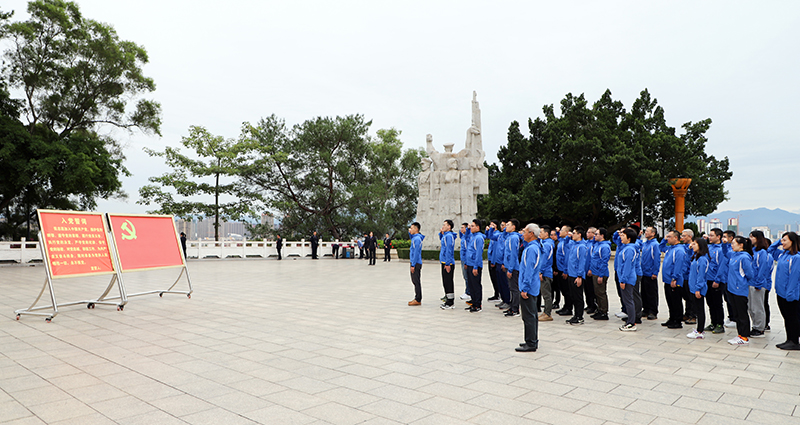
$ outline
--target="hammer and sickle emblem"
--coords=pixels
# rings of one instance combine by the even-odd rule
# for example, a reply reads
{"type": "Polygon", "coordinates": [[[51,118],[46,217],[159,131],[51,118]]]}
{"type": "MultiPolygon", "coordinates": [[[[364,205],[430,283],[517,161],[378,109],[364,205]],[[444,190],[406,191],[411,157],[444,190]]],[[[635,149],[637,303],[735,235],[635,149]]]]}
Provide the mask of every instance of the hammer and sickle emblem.
{"type": "Polygon", "coordinates": [[[121,234],[122,240],[132,240],[137,238],[136,233],[135,227],[130,220],[126,220],[125,222],[121,224],[121,230],[124,232],[121,234]]]}

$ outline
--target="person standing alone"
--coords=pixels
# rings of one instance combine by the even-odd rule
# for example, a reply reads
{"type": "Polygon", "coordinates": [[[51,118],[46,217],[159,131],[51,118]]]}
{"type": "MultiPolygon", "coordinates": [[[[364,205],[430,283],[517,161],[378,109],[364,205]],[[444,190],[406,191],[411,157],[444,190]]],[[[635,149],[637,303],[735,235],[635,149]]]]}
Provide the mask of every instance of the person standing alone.
{"type": "Polygon", "coordinates": [[[391,252],[392,244],[391,239],[388,233],[386,233],[384,239],[383,238],[384,258],[383,262],[389,261],[390,263],[391,259],[391,252]]]}
{"type": "Polygon", "coordinates": [[[423,241],[425,236],[419,233],[420,231],[420,225],[417,221],[410,225],[409,232],[411,241],[410,252],[410,270],[411,278],[415,291],[415,296],[414,300],[408,302],[408,306],[416,306],[421,305],[422,296],[421,283],[421,277],[422,259],[421,254],[423,241]]]}
{"type": "Polygon", "coordinates": [[[282,258],[281,249],[282,251],[283,240],[279,234],[278,234],[276,238],[276,248],[278,255],[278,260],[281,260],[282,258]]]}
{"type": "Polygon", "coordinates": [[[319,242],[319,238],[316,231],[314,231],[312,237],[310,238],[312,253],[312,259],[318,259],[317,253],[319,242]]]}

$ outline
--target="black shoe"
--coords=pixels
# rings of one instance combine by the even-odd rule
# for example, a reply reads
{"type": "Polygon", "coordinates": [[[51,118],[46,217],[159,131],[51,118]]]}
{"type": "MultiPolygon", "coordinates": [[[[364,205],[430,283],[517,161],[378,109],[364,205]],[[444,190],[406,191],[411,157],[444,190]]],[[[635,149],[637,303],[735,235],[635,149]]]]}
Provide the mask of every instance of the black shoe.
{"type": "Polygon", "coordinates": [[[555,302],[552,307],[552,309],[556,310],[560,308],[559,302],[555,302]]]}
{"type": "Polygon", "coordinates": [[[640,319],[636,319],[635,322],[635,324],[642,324],[642,320],[640,319]]]}
{"type": "Polygon", "coordinates": [[[666,322],[661,323],[661,326],[667,327],[673,324],[673,322],[669,320],[666,322]]]}
{"type": "Polygon", "coordinates": [[[584,324],[584,320],[581,316],[581,318],[575,317],[573,317],[565,322],[568,324],[573,325],[580,325],[584,324]]]}
{"type": "Polygon", "coordinates": [[[764,332],[772,331],[771,330],[771,329],[769,325],[766,325],[765,330],[764,328],[764,332]]]}
{"type": "Polygon", "coordinates": [[[765,335],[763,331],[760,331],[756,329],[752,329],[750,332],[750,337],[764,337],[765,335]]]}
{"type": "Polygon", "coordinates": [[[475,307],[470,307],[469,312],[471,313],[475,313],[480,312],[483,310],[479,307],[477,308],[475,307]]]}
{"type": "Polygon", "coordinates": [[[520,352],[533,352],[537,351],[537,348],[526,344],[525,344],[518,347],[517,348],[516,346],[515,351],[520,352]]]}
{"type": "Polygon", "coordinates": [[[680,329],[683,327],[681,323],[679,322],[674,322],[667,325],[668,330],[669,329],[680,329]]]}
{"type": "Polygon", "coordinates": [[[521,314],[518,312],[516,312],[512,310],[510,310],[505,313],[505,316],[509,317],[513,317],[518,316],[521,314]]]}
{"type": "Polygon", "coordinates": [[[555,313],[561,316],[572,316],[572,311],[570,310],[566,310],[563,309],[556,311],[557,312],[555,313]]]}
{"type": "Polygon", "coordinates": [[[651,313],[646,316],[646,318],[649,320],[656,320],[657,318],[658,317],[654,314],[651,313]]]}
{"type": "Polygon", "coordinates": [[[592,307],[585,309],[586,313],[591,314],[593,314],[597,312],[597,311],[596,307],[592,307]]]}
{"type": "Polygon", "coordinates": [[[487,299],[487,301],[497,301],[501,298],[500,297],[496,295],[494,296],[493,296],[487,299]]]}
{"type": "Polygon", "coordinates": [[[787,342],[778,347],[779,348],[783,350],[789,350],[796,351],[800,350],[800,344],[792,342],[787,342]]]}
{"type": "Polygon", "coordinates": [[[609,320],[609,316],[606,314],[602,313],[598,313],[594,315],[591,317],[595,320],[609,320]]]}

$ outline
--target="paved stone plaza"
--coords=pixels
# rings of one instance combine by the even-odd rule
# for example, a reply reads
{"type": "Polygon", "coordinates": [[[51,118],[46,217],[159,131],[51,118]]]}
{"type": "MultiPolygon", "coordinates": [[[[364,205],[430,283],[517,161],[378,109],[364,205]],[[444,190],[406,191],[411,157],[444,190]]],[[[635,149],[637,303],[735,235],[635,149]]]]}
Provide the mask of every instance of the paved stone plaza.
{"type": "MultiPolygon", "coordinates": [[[[635,334],[618,332],[619,321],[593,322],[574,328],[559,320],[541,325],[539,352],[518,354],[513,350],[522,339],[521,319],[505,317],[488,302],[484,311],[473,315],[461,309],[445,311],[438,308],[442,291],[437,263],[423,264],[423,306],[407,307],[414,294],[406,262],[394,261],[371,267],[364,260],[203,260],[189,262],[195,292],[190,300],[182,295],[150,295],[132,298],[122,313],[108,305],[89,310],[82,306],[63,307],[51,324],[30,315],[14,321],[13,310],[27,307],[37,295],[45,276],[44,267],[0,266],[0,423],[5,424],[385,424],[535,424],[670,424],[800,423],[800,352],[783,352],[773,346],[785,339],[782,321],[773,297],[771,332],[743,348],[726,344],[734,331],[696,341],[684,338],[689,329],[669,330],[659,325],[666,317],[664,299],[660,321],[646,321],[635,334]]],[[[109,279],[95,277],[56,281],[59,303],[97,297],[109,279]]],[[[177,276],[175,269],[126,274],[128,292],[167,288],[177,276]]],[[[620,309],[614,294],[611,311],[620,309]]],[[[486,274],[483,287],[491,287],[486,274]]]]}

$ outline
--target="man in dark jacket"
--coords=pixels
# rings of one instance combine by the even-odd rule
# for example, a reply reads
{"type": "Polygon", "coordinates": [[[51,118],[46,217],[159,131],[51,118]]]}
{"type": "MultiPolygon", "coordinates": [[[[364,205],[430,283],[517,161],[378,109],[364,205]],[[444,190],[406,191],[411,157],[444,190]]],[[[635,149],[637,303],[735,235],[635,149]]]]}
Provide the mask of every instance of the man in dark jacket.
{"type": "Polygon", "coordinates": [[[281,260],[282,258],[281,251],[282,249],[283,241],[280,235],[277,235],[276,238],[276,248],[278,255],[278,260],[281,260]]]}
{"type": "Polygon", "coordinates": [[[367,239],[366,247],[369,259],[369,265],[375,265],[376,261],[377,239],[371,231],[367,239]]]}
{"type": "Polygon", "coordinates": [[[391,261],[391,256],[390,252],[392,247],[391,239],[388,233],[387,234],[386,232],[384,240],[383,238],[384,253],[385,253],[383,262],[390,261],[391,261]]]}
{"type": "Polygon", "coordinates": [[[319,238],[316,231],[314,231],[312,237],[310,238],[312,253],[312,259],[318,259],[317,252],[318,247],[319,243],[319,238]]]}

